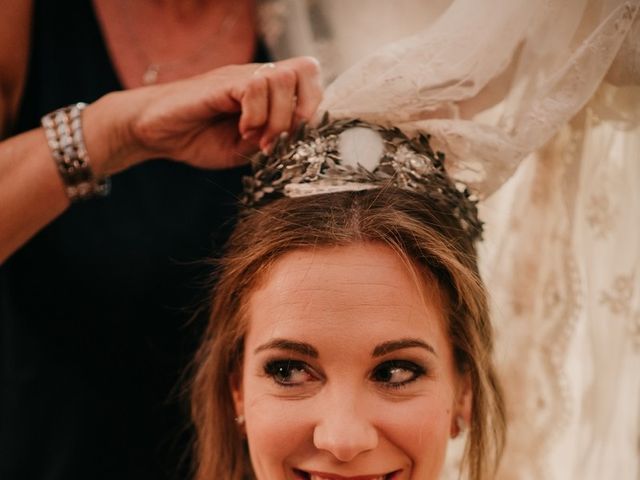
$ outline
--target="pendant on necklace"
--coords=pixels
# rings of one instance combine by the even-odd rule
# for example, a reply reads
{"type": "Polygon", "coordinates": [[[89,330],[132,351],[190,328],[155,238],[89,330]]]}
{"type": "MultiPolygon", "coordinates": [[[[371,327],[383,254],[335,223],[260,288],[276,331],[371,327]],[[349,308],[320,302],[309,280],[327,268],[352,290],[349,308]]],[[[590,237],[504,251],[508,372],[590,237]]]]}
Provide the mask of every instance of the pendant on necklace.
{"type": "Polygon", "coordinates": [[[144,85],[150,85],[155,84],[158,78],[159,73],[160,69],[160,65],[156,64],[150,64],[146,69],[142,77],[142,81],[144,85]]]}

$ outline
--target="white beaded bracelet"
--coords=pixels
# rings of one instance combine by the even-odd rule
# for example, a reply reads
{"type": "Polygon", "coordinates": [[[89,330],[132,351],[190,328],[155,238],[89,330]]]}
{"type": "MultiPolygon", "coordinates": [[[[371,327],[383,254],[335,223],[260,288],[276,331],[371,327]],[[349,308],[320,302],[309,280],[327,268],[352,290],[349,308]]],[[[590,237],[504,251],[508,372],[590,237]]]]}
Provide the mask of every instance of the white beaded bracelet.
{"type": "Polygon", "coordinates": [[[82,126],[82,112],[87,105],[83,103],[77,103],[54,111],[42,117],[41,122],[53,157],[55,161],[64,184],[66,193],[71,201],[83,200],[96,196],[106,196],[110,189],[110,178],[96,178],[91,168],[88,154],[84,142],[82,126]]]}

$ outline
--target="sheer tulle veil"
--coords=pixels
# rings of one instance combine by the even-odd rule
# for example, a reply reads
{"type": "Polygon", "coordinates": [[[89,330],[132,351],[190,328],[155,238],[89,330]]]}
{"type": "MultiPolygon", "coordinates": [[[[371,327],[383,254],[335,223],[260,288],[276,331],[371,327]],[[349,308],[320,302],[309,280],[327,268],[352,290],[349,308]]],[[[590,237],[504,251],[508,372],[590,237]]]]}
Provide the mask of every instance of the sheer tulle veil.
{"type": "MultiPolygon", "coordinates": [[[[640,0],[463,0],[424,2],[415,1],[327,0],[321,1],[264,0],[262,4],[263,32],[277,55],[314,54],[326,65],[330,82],[321,108],[336,117],[353,117],[431,133],[437,148],[445,152],[450,175],[467,183],[482,199],[482,213],[487,224],[485,240],[480,246],[483,275],[492,297],[497,338],[497,361],[507,393],[509,421],[508,443],[499,479],[638,479],[638,439],[640,415],[640,0]],[[404,21],[394,23],[390,8],[404,21]]],[[[456,478],[454,447],[450,475],[456,478]]]]}

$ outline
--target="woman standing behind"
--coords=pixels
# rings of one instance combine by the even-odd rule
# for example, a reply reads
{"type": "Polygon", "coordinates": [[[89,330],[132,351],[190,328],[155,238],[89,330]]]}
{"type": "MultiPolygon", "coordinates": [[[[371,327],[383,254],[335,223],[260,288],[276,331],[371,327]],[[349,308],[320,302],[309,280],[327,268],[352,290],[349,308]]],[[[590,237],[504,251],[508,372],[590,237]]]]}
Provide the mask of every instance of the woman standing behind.
{"type": "Polygon", "coordinates": [[[199,269],[192,264],[222,242],[235,211],[241,169],[219,170],[241,164],[244,153],[268,145],[272,136],[313,113],[320,96],[316,64],[304,58],[278,63],[274,69],[241,63],[267,60],[256,38],[253,1],[177,1],[149,2],[66,0],[62,2],[4,0],[0,6],[0,130],[4,139],[0,145],[0,370],[1,380],[0,477],[5,478],[173,478],[184,450],[185,411],[171,395],[199,330],[197,322],[186,327],[187,307],[199,298],[199,269]],[[39,118],[59,108],[80,102],[93,102],[83,110],[81,127],[65,119],[76,135],[74,145],[86,144],[89,168],[83,167],[85,188],[73,183],[77,178],[55,163],[39,118]],[[72,204],[69,197],[99,194],[112,174],[110,196],[72,204]],[[147,162],[151,158],[172,158],[147,162]]]}

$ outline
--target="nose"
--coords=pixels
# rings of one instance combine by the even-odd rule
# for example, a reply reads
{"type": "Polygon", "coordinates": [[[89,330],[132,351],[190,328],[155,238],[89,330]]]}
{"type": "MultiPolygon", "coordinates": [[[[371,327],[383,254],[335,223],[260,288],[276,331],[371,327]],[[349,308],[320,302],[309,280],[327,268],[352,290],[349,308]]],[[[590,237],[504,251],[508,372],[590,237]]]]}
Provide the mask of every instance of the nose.
{"type": "Polygon", "coordinates": [[[349,400],[343,397],[324,402],[320,418],[314,429],[313,440],[316,448],[329,452],[338,460],[344,462],[351,461],[360,454],[375,449],[378,444],[378,432],[376,428],[368,419],[364,408],[360,408],[356,399],[349,400]]]}

